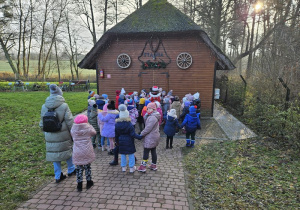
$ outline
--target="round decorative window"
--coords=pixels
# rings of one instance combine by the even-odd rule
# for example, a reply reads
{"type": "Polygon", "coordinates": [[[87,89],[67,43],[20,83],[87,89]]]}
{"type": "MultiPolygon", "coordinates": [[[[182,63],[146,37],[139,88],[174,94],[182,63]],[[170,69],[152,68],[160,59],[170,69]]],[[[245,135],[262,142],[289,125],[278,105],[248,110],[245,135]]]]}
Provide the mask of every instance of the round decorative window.
{"type": "Polygon", "coordinates": [[[131,62],[130,56],[124,53],[120,54],[117,58],[117,63],[120,68],[128,68],[130,66],[131,62]]]}
{"type": "Polygon", "coordinates": [[[182,69],[186,69],[190,67],[192,63],[192,57],[189,53],[183,52],[185,53],[180,53],[178,56],[176,62],[177,60],[177,66],[182,69]]]}

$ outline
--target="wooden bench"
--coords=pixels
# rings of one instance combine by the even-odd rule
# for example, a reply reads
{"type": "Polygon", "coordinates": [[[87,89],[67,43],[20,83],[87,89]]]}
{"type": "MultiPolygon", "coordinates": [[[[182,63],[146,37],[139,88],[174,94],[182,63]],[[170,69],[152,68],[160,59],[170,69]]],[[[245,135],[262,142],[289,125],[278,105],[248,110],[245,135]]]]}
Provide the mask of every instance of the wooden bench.
{"type": "Polygon", "coordinates": [[[69,83],[69,90],[72,91],[76,90],[77,89],[81,89],[86,91],[89,90],[90,86],[90,84],[89,80],[70,80],[69,83]]]}

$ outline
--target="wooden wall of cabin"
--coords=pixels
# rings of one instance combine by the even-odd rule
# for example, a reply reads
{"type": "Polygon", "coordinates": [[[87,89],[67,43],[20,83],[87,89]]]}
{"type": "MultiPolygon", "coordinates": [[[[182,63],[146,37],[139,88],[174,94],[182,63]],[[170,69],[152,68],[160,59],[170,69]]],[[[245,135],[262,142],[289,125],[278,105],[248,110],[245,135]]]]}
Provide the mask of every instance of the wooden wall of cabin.
{"type": "MultiPolygon", "coordinates": [[[[202,104],[201,111],[203,116],[210,116],[211,112],[214,74],[214,66],[216,59],[209,49],[199,36],[192,35],[176,36],[160,37],[167,54],[171,59],[171,63],[164,69],[149,69],[143,70],[141,66],[142,64],[138,59],[148,39],[149,38],[123,38],[119,37],[118,40],[112,41],[99,57],[97,61],[97,68],[98,75],[100,69],[104,69],[104,78],[99,78],[99,94],[107,93],[111,100],[115,100],[115,90],[123,88],[128,92],[136,91],[140,92],[141,88],[149,91],[149,88],[155,85],[162,87],[165,91],[173,90],[173,95],[178,95],[181,99],[188,93],[194,93],[199,92],[202,104]],[[192,66],[185,70],[180,69],[176,63],[177,55],[183,52],[191,54],[193,61],[192,66]],[[121,69],[117,64],[117,56],[122,53],[127,53],[131,59],[131,64],[129,68],[125,69],[121,69]],[[108,73],[112,78],[107,78],[108,73]],[[168,79],[166,72],[170,75],[168,79]]],[[[157,52],[165,52],[161,44],[157,52]]],[[[148,44],[144,52],[151,52],[148,44]]],[[[152,58],[142,57],[143,62],[152,58]]],[[[153,44],[154,49],[157,42],[154,38],[153,44]]],[[[168,63],[168,58],[164,55],[163,59],[168,63]]]]}

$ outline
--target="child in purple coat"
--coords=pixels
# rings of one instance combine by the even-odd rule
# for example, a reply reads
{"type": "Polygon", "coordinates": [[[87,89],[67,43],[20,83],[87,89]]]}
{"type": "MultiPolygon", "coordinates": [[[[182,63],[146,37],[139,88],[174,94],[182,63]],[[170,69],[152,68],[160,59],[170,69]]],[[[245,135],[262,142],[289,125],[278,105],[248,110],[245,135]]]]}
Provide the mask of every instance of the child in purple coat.
{"type": "Polygon", "coordinates": [[[105,137],[109,138],[110,146],[110,150],[108,154],[113,155],[114,142],[115,134],[115,119],[119,113],[116,109],[115,111],[115,102],[113,101],[112,100],[108,106],[107,105],[108,111],[107,109],[107,114],[104,118],[103,115],[98,115],[99,119],[103,122],[104,122],[101,135],[105,137]]]}

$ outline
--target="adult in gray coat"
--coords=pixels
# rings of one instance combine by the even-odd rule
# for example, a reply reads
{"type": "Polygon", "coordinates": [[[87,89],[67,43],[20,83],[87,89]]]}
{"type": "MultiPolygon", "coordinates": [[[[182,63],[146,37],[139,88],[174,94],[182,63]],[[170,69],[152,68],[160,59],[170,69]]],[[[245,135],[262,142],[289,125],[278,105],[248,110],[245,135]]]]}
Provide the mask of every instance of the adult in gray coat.
{"type": "Polygon", "coordinates": [[[73,116],[65,100],[62,95],[63,95],[62,91],[56,84],[52,84],[49,86],[50,90],[50,96],[46,100],[42,107],[41,112],[41,120],[39,125],[43,130],[43,117],[49,109],[54,109],[59,119],[62,123],[62,127],[60,131],[56,132],[44,132],[45,136],[46,144],[46,160],[53,162],[56,184],[67,177],[61,172],[61,161],[66,161],[68,168],[68,176],[74,175],[76,174],[74,165],[72,162],[72,147],[73,141],[70,133],[73,123],[73,116]]]}

